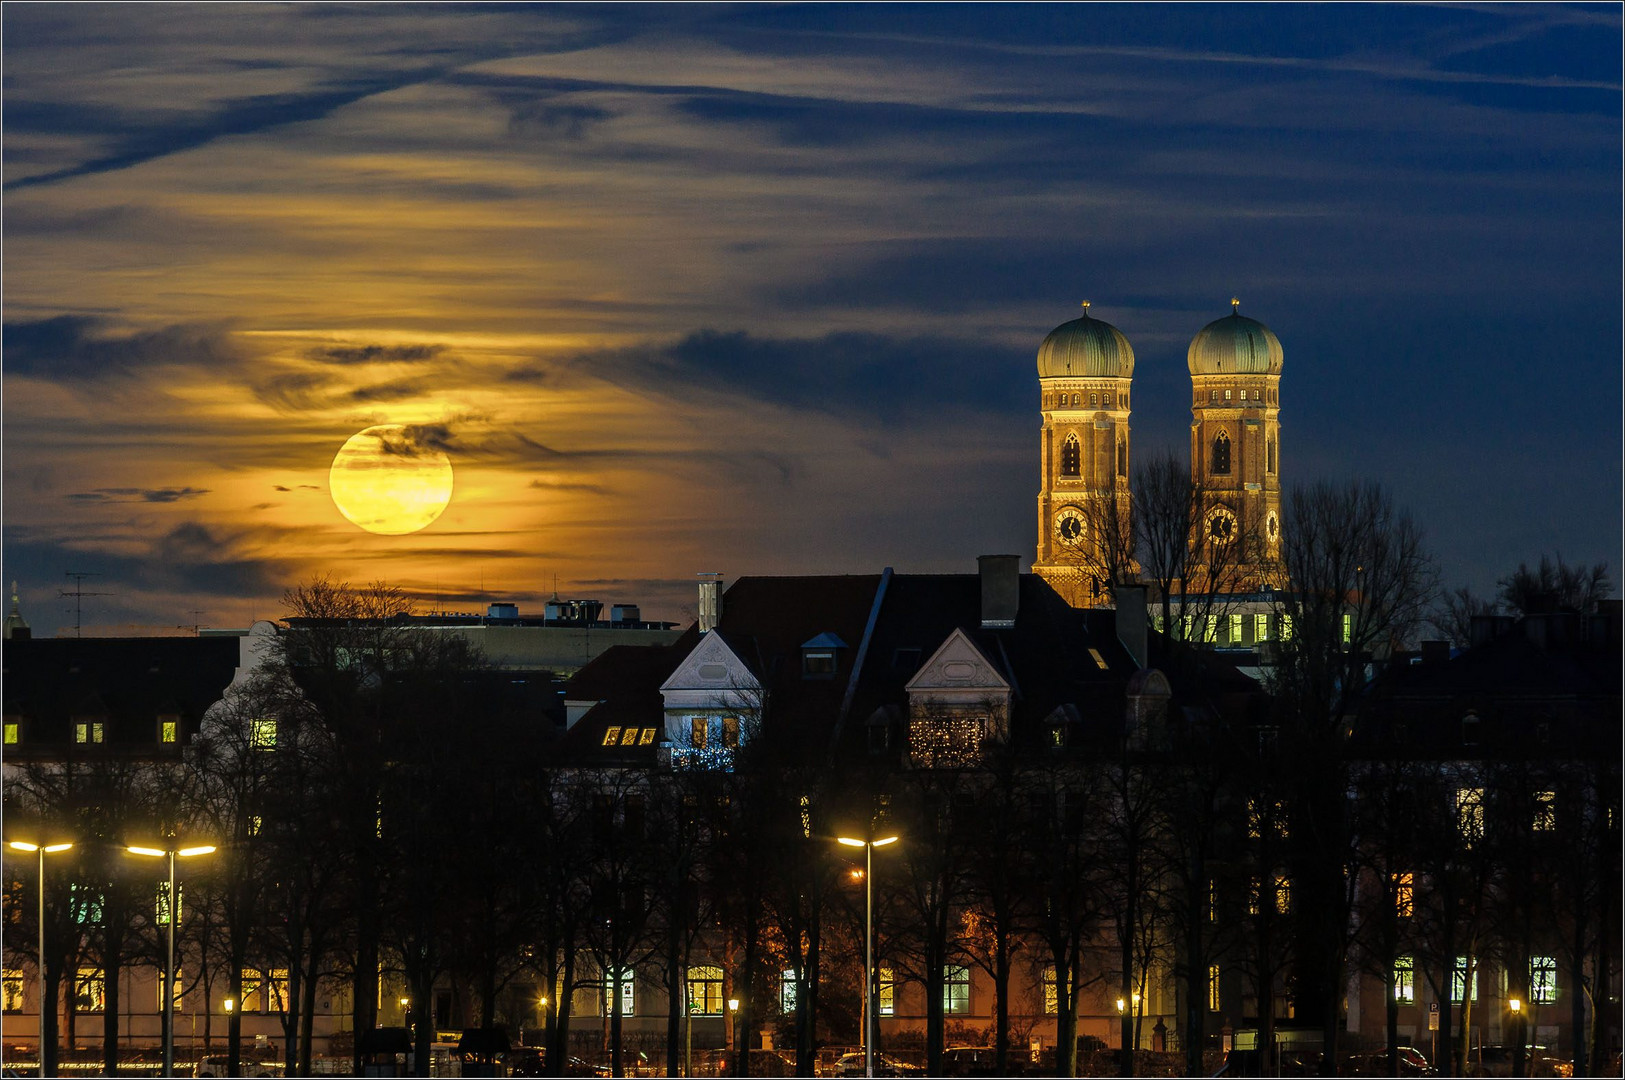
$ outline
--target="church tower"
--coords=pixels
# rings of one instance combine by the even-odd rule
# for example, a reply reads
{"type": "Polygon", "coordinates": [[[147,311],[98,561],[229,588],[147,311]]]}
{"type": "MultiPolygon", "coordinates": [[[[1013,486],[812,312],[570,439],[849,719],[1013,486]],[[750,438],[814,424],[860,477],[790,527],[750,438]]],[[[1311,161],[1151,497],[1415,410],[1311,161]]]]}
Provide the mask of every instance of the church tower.
{"type": "Polygon", "coordinates": [[[1279,386],[1284,352],[1277,337],[1261,322],[1239,315],[1239,300],[1232,299],[1232,313],[1207,325],[1193,338],[1187,354],[1192,383],[1191,465],[1193,482],[1204,495],[1199,523],[1203,542],[1213,553],[1214,578],[1203,587],[1204,592],[1250,593],[1278,583],[1275,572],[1280,542],[1280,493],[1279,386]]]}
{"type": "Polygon", "coordinates": [[[1090,317],[1086,301],[1082,317],[1059,326],[1045,338],[1036,356],[1041,398],[1041,488],[1038,498],[1038,545],[1033,569],[1074,607],[1111,604],[1110,583],[1134,573],[1128,525],[1129,487],[1129,415],[1134,356],[1127,339],[1113,325],[1090,317]]]}

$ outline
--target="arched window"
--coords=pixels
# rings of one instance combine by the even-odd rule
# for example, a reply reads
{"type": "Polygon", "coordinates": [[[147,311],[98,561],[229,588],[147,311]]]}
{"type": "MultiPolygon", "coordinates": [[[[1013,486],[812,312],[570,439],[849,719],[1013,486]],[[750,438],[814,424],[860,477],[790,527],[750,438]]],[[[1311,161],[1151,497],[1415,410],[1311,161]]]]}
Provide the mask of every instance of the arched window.
{"type": "Polygon", "coordinates": [[[1127,461],[1127,448],[1125,440],[1119,439],[1117,443],[1117,474],[1120,478],[1128,476],[1127,461]]]}
{"type": "Polygon", "coordinates": [[[1061,457],[1061,476],[1075,477],[1080,475],[1080,444],[1075,434],[1069,434],[1063,442],[1061,457]]]}
{"type": "Polygon", "coordinates": [[[1267,443],[1267,471],[1273,475],[1276,471],[1276,442],[1272,437],[1267,443]]]}
{"type": "Polygon", "coordinates": [[[1214,389],[1210,391],[1209,402],[1217,402],[1218,398],[1218,391],[1214,389]]]}
{"type": "Polygon", "coordinates": [[[1109,392],[1103,395],[1103,404],[1109,407],[1112,403],[1112,396],[1109,392]]]}
{"type": "Polygon", "coordinates": [[[1224,398],[1226,401],[1230,401],[1232,396],[1232,392],[1229,388],[1224,391],[1224,398]]]}
{"type": "Polygon", "coordinates": [[[1224,431],[1220,431],[1212,445],[1210,473],[1217,475],[1225,475],[1230,473],[1231,465],[1231,446],[1229,437],[1224,431]]]}
{"type": "Polygon", "coordinates": [[[1080,405],[1081,401],[1081,395],[1078,393],[1073,393],[1071,403],[1074,407],[1080,405]]]}
{"type": "Polygon", "coordinates": [[[1091,392],[1090,397],[1090,405],[1094,406],[1098,405],[1098,395],[1091,392]]]}

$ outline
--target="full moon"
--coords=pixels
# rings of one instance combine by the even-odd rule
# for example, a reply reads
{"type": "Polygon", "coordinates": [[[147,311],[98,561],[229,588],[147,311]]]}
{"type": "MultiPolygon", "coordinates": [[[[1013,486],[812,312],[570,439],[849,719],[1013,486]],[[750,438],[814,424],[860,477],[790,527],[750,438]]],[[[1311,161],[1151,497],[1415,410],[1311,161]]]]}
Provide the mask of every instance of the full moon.
{"type": "Polygon", "coordinates": [[[366,429],[349,438],[335,456],[330,469],[330,494],[338,510],[352,523],[374,534],[401,535],[419,531],[436,520],[450,501],[453,487],[453,471],[447,455],[439,448],[424,443],[412,428],[400,425],[380,425],[366,429]]]}

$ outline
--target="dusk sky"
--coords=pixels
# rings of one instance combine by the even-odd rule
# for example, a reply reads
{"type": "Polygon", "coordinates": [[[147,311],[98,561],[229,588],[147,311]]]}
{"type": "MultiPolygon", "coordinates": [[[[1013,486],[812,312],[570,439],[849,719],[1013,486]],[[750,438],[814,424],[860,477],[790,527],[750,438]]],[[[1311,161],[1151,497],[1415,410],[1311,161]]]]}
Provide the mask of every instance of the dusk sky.
{"type": "Polygon", "coordinates": [[[1085,300],[1134,346],[1133,454],[1187,448],[1187,343],[1235,297],[1282,340],[1282,486],[1324,478],[1380,479],[1422,523],[1446,584],[1491,592],[1496,578],[1544,552],[1621,569],[1621,18],[1619,5],[542,7],[67,5],[4,5],[4,579],[17,579],[36,636],[73,625],[67,571],[85,572],[87,632],[279,617],[282,589],[314,574],[388,582],[457,611],[504,599],[534,613],[550,593],[642,604],[646,617],[685,619],[696,574],[974,572],[979,553],[1034,554],[1038,458],[1037,346],[1085,300]],[[447,454],[455,480],[448,508],[420,532],[376,536],[345,519],[329,491],[329,466],[348,438],[373,425],[406,425],[405,442],[447,454]]]}

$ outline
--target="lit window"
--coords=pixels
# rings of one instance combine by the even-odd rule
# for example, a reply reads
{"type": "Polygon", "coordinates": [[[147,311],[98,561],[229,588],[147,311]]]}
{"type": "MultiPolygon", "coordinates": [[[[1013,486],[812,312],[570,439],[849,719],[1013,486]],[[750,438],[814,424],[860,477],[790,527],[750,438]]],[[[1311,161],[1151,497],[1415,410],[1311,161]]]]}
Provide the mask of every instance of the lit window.
{"type": "Polygon", "coordinates": [[[1255,877],[1249,880],[1248,887],[1248,914],[1255,916],[1260,913],[1260,886],[1259,879],[1255,877]]]}
{"type": "Polygon", "coordinates": [[[1262,820],[1261,805],[1258,799],[1249,798],[1247,802],[1247,815],[1248,819],[1247,834],[1250,839],[1260,839],[1262,834],[1262,820]]]}
{"type": "Polygon", "coordinates": [[[4,741],[5,745],[15,745],[19,743],[20,739],[20,724],[16,722],[5,722],[4,727],[4,741]]]}
{"type": "Polygon", "coordinates": [[[5,969],[0,975],[0,999],[3,999],[3,1008],[5,1012],[22,1012],[25,981],[23,971],[16,969],[5,969]]]}
{"type": "Polygon", "coordinates": [[[724,748],[737,748],[740,742],[739,735],[740,725],[738,716],[727,716],[722,719],[721,730],[722,744],[724,748]]]}
{"type": "Polygon", "coordinates": [[[1267,640],[1269,636],[1269,614],[1254,614],[1254,642],[1262,642],[1267,640]]]}
{"type": "Polygon", "coordinates": [[[1074,407],[1080,405],[1080,394],[1076,393],[1072,393],[1071,403],[1074,407]]]}
{"type": "Polygon", "coordinates": [[[167,744],[172,744],[177,742],[178,732],[178,724],[172,720],[165,720],[160,722],[160,742],[167,744]]]}
{"type": "Polygon", "coordinates": [[[639,728],[628,727],[624,730],[621,740],[621,745],[626,746],[636,745],[639,734],[639,728]]]}
{"type": "Polygon", "coordinates": [[[1231,400],[1232,396],[1232,392],[1229,388],[1224,391],[1224,400],[1227,402],[1231,400]]]}
{"type": "Polygon", "coordinates": [[[272,969],[267,972],[267,1011],[282,1013],[289,1011],[289,977],[287,969],[272,969]]]}
{"type": "Polygon", "coordinates": [[[70,909],[75,922],[80,925],[99,924],[103,921],[104,897],[102,892],[75,883],[70,885],[70,909]]]}
{"type": "Polygon", "coordinates": [[[909,737],[909,750],[913,762],[917,767],[930,768],[945,767],[950,768],[971,766],[980,760],[986,717],[978,716],[927,716],[913,719],[910,724],[909,737]]]}
{"type": "Polygon", "coordinates": [[[266,1004],[261,993],[262,985],[261,973],[255,969],[243,968],[241,972],[241,996],[239,1010],[244,1013],[265,1010],[266,1004]]]}
{"type": "Polygon", "coordinates": [[[1458,819],[1458,832],[1467,847],[1483,839],[1484,823],[1483,788],[1458,788],[1456,799],[1458,819]]]}
{"type": "Polygon", "coordinates": [[[1216,389],[1210,390],[1209,402],[1217,402],[1218,398],[1218,393],[1216,389]]]}
{"type": "Polygon", "coordinates": [[[263,819],[261,815],[250,815],[247,820],[247,835],[251,837],[260,835],[263,827],[263,819]]]}
{"type": "Polygon", "coordinates": [[[252,721],[250,748],[257,750],[274,750],[277,745],[277,722],[273,719],[257,719],[252,721]]]}
{"type": "Polygon", "coordinates": [[[1346,645],[1351,642],[1352,632],[1352,615],[1346,612],[1342,617],[1342,642],[1346,645]]]}
{"type": "Polygon", "coordinates": [[[1044,1001],[1044,1011],[1046,1015],[1058,1015],[1058,990],[1056,969],[1052,966],[1044,969],[1042,982],[1044,1001]]]}
{"type": "Polygon", "coordinates": [[[100,722],[81,722],[75,724],[75,742],[81,744],[102,744],[104,740],[104,724],[100,722]]]}
{"type": "Polygon", "coordinates": [[[880,967],[878,971],[877,988],[878,1014],[882,1016],[895,1015],[895,976],[894,969],[887,967],[880,967]]]}
{"type": "Polygon", "coordinates": [[[810,796],[803,794],[799,799],[800,822],[804,839],[810,839],[812,830],[811,829],[810,796]]]}
{"type": "Polygon", "coordinates": [[[1208,893],[1208,913],[1210,922],[1217,922],[1218,918],[1218,890],[1216,881],[1210,879],[1208,893]]]}
{"type": "MultiPolygon", "coordinates": [[[[155,909],[155,925],[167,926],[170,918],[169,903],[169,883],[165,881],[160,881],[157,886],[155,909]]],[[[176,882],[176,918],[184,918],[184,890],[182,882],[176,882]]]]}
{"type": "Polygon", "coordinates": [[[1220,965],[1214,964],[1209,966],[1208,973],[1208,1007],[1210,1011],[1219,1011],[1221,1007],[1221,992],[1220,965]]]}
{"type": "Polygon", "coordinates": [[[1090,646],[1088,651],[1092,659],[1096,664],[1098,669],[1105,671],[1109,669],[1108,665],[1097,648],[1090,646]]]}
{"type": "Polygon", "coordinates": [[[658,729],[653,727],[642,728],[638,743],[639,747],[654,744],[656,734],[658,729]]]}
{"type": "Polygon", "coordinates": [[[618,726],[611,726],[606,729],[601,745],[608,747],[613,746],[618,744],[620,737],[621,728],[618,726]]]}
{"type": "Polygon", "coordinates": [[[1414,958],[1408,955],[1395,957],[1393,977],[1393,991],[1395,1000],[1400,1003],[1411,1004],[1415,1002],[1415,981],[1414,958]]]}
{"type": "Polygon", "coordinates": [[[970,1000],[970,972],[968,967],[963,965],[947,965],[944,970],[944,1012],[948,1015],[964,1015],[969,1012],[970,1000]]]}
{"type": "Polygon", "coordinates": [[[1289,877],[1283,876],[1276,876],[1274,885],[1275,905],[1277,913],[1282,915],[1289,914],[1291,910],[1291,882],[1289,877]]]}
{"type": "MultiPolygon", "coordinates": [[[[175,1011],[179,1013],[184,993],[185,981],[183,972],[177,968],[173,982],[173,1000],[175,1011]]],[[[156,1009],[161,1013],[164,1007],[163,973],[159,971],[155,980],[154,987],[156,998],[156,1009]]]]}
{"type": "Polygon", "coordinates": [[[80,1012],[103,1012],[105,1008],[105,979],[101,968],[81,967],[77,972],[74,982],[74,1010],[80,1012]]]}
{"type": "Polygon", "coordinates": [[[690,717],[690,746],[695,749],[703,749],[707,744],[707,739],[709,724],[709,718],[701,716],[690,717]]]}
{"type": "MultiPolygon", "coordinates": [[[[635,978],[631,968],[621,968],[620,973],[621,981],[620,1016],[635,1016],[635,978]]],[[[605,1015],[609,1015],[614,996],[615,971],[605,973],[604,994],[605,1015]]]]}
{"type": "Polygon", "coordinates": [[[1396,908],[1396,915],[1400,918],[1411,918],[1414,913],[1414,887],[1413,874],[1409,872],[1400,872],[1392,875],[1396,908]]]}
{"type": "Polygon", "coordinates": [[[1451,986],[1450,999],[1452,1004],[1461,1004],[1465,998],[1472,1001],[1478,1001],[1478,967],[1471,957],[1458,956],[1451,974],[1451,986]],[[1469,979],[1469,967],[1471,967],[1471,974],[1469,979]]]}
{"type": "Polygon", "coordinates": [[[1555,827],[1555,809],[1556,793],[1552,791],[1540,791],[1535,793],[1535,804],[1532,827],[1536,831],[1552,831],[1555,827]]]}
{"type": "Polygon", "coordinates": [[[1103,394],[1103,404],[1109,406],[1110,406],[1112,402],[1112,397],[1110,393],[1103,394]]]}
{"type": "Polygon", "coordinates": [[[1069,433],[1063,442],[1061,456],[1061,464],[1060,475],[1070,477],[1080,476],[1080,466],[1081,454],[1079,441],[1075,435],[1069,433]]]}
{"type": "Polygon", "coordinates": [[[781,976],[780,995],[780,1006],[783,1013],[792,1013],[796,1011],[798,997],[796,976],[793,969],[784,969],[781,976]]]}
{"type": "Polygon", "coordinates": [[[1243,643],[1243,616],[1239,614],[1230,614],[1228,618],[1228,642],[1232,645],[1238,645],[1243,643]]]}
{"type": "Polygon", "coordinates": [[[1279,639],[1284,642],[1291,640],[1294,630],[1293,618],[1289,615],[1282,614],[1280,617],[1280,630],[1279,639]]]}
{"type": "Polygon", "coordinates": [[[1547,956],[1531,957],[1530,966],[1530,987],[1531,1001],[1536,1004],[1554,1004],[1558,997],[1558,975],[1556,958],[1547,956]]]}
{"type": "Polygon", "coordinates": [[[720,1016],[723,1009],[723,972],[721,966],[702,965],[689,967],[687,978],[688,1008],[691,1015],[720,1016]]]}

